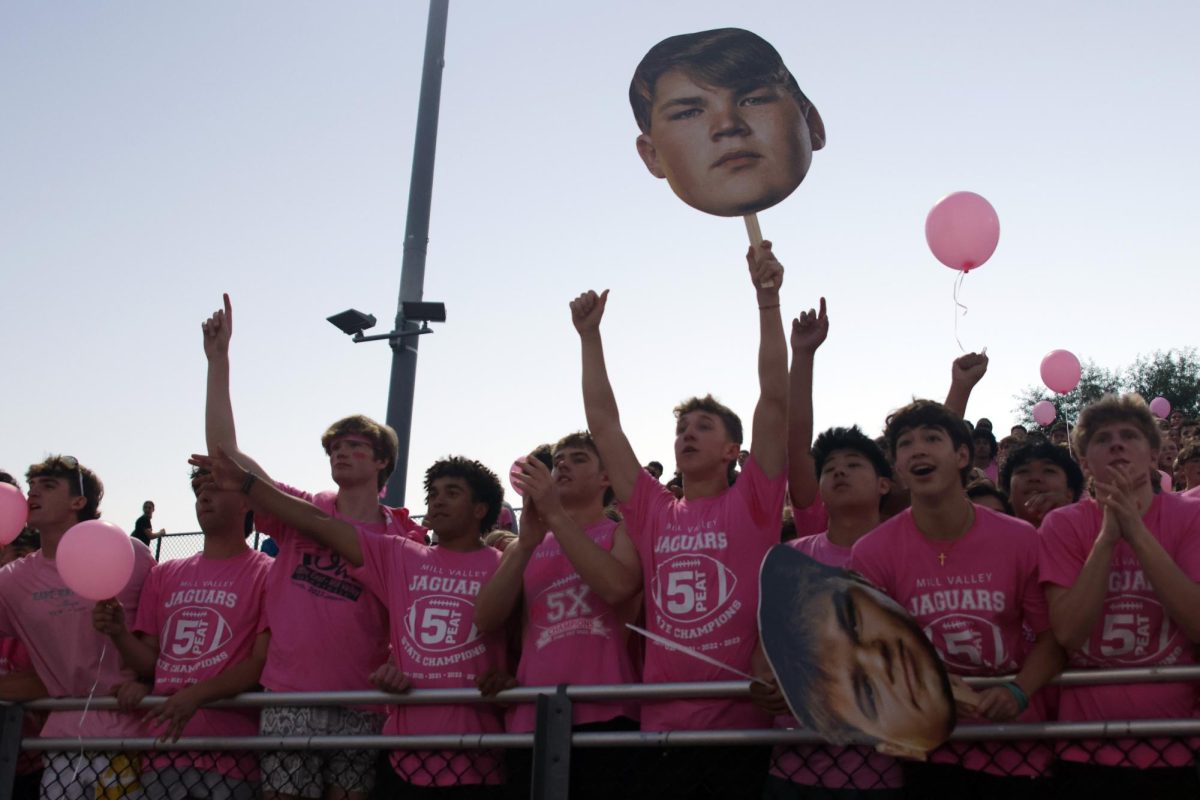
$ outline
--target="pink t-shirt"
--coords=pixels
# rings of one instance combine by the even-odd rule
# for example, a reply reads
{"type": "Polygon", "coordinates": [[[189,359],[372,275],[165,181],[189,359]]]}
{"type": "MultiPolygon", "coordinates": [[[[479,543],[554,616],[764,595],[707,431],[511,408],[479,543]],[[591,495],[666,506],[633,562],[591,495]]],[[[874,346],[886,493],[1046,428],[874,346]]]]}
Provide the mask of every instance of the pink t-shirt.
{"type": "MultiPolygon", "coordinates": [[[[550,686],[563,683],[584,684],[629,684],[637,681],[622,622],[617,611],[589,588],[566,555],[553,533],[548,533],[531,557],[523,576],[524,597],[528,616],[517,677],[520,684],[526,686],[550,686]]],[[[636,720],[638,712],[636,705],[617,703],[574,703],[573,722],[577,725],[608,720],[622,715],[636,720]]],[[[510,732],[530,732],[535,728],[536,707],[529,703],[520,703],[510,709],[507,722],[510,732]]],[[[587,528],[584,533],[604,551],[611,550],[618,523],[606,519],[587,528]]]]}
{"type": "MultiPolygon", "coordinates": [[[[474,601],[481,587],[494,574],[502,554],[489,546],[467,553],[420,545],[399,537],[378,535],[359,529],[359,540],[365,563],[351,572],[391,610],[391,642],[396,662],[414,689],[475,687],[476,677],[506,666],[505,638],[503,630],[480,636],[474,625],[474,601]]],[[[492,750],[469,749],[434,753],[407,751],[394,752],[390,758],[398,774],[409,783],[422,786],[502,782],[502,754],[492,750]]],[[[461,733],[495,733],[504,731],[500,711],[492,704],[449,705],[390,705],[384,731],[386,735],[461,733]]]]}
{"type": "MultiPolygon", "coordinates": [[[[1017,673],[1029,650],[1025,629],[1037,635],[1050,628],[1046,603],[1038,578],[1039,534],[1029,523],[974,505],[975,522],[958,540],[942,541],[928,538],[918,530],[910,508],[892,518],[859,540],[854,547],[850,565],[905,608],[932,642],[951,675],[990,676],[1017,673]]],[[[966,768],[1004,775],[1037,775],[1044,772],[1050,760],[1050,750],[1028,743],[981,742],[977,743],[953,742],[930,753],[932,763],[959,763],[966,768]]],[[[1042,722],[1045,711],[1038,692],[1017,722],[1042,722]]]]}
{"type": "MultiPolygon", "coordinates": [[[[757,640],[758,570],[768,549],[779,541],[787,470],[769,480],[751,455],[734,485],[715,497],[678,500],[643,469],[639,472],[630,502],[621,508],[643,564],[647,629],[694,649],[737,669],[750,673],[751,659],[757,640]]],[[[641,718],[643,731],[766,728],[771,719],[747,700],[689,699],[643,704],[641,718]]],[[[735,679],[734,674],[654,642],[647,642],[644,673],[645,683],[718,681],[735,679]]]]}
{"type": "MultiPolygon", "coordinates": [[[[64,585],[54,561],[39,550],[0,569],[0,637],[10,636],[19,638],[28,650],[35,669],[51,697],[87,698],[95,683],[95,697],[109,697],[115,687],[134,678],[133,672],[124,667],[114,644],[92,627],[92,613],[95,603],[79,596],[64,585]]],[[[93,709],[86,711],[57,711],[50,714],[42,732],[45,737],[141,736],[140,718],[131,714],[93,709]]],[[[131,539],[135,557],[134,570],[129,582],[117,598],[124,608],[127,620],[135,618],[143,582],[155,561],[144,543],[131,539]]]]}
{"type": "MultiPolygon", "coordinates": [[[[162,563],[151,570],[144,586],[134,631],[158,638],[159,648],[153,694],[167,697],[189,686],[214,677],[250,657],[257,635],[266,629],[264,593],[272,558],[260,552],[250,550],[229,559],[208,559],[201,554],[162,563]]],[[[222,709],[200,708],[184,728],[183,736],[255,736],[258,732],[258,709],[222,709]]],[[[239,759],[227,754],[186,753],[156,754],[152,764],[160,768],[174,763],[244,779],[257,779],[257,764],[255,759],[239,759]]]]}
{"type": "MultiPolygon", "coordinates": [[[[0,676],[21,672],[27,672],[34,669],[28,651],[18,638],[12,637],[0,638],[0,676]]],[[[40,752],[22,750],[19,755],[16,767],[16,775],[26,775],[41,769],[43,765],[40,752]]],[[[26,711],[23,717],[21,734],[23,738],[37,737],[45,720],[45,713],[26,711]]]]}
{"type": "MultiPolygon", "coordinates": [[[[352,574],[337,552],[316,543],[268,514],[255,514],[256,528],[276,541],[280,550],[269,573],[266,597],[267,622],[272,634],[262,678],[263,687],[273,691],[317,691],[372,690],[368,676],[388,660],[387,612],[383,604],[352,574]]],[[[277,483],[278,489],[308,502],[334,518],[345,520],[336,510],[336,492],[329,491],[314,495],[277,483]]],[[[404,511],[381,506],[388,535],[407,536],[418,528],[404,511]]],[[[364,526],[376,533],[385,533],[384,525],[364,526]]]]}
{"type": "MultiPolygon", "coordinates": [[[[1194,647],[1166,613],[1130,545],[1122,540],[1115,546],[1101,615],[1084,648],[1069,655],[1071,668],[1111,668],[1195,664],[1194,647]]],[[[1184,682],[1061,687],[1060,720],[1071,721],[1182,718],[1194,716],[1195,686],[1184,682]]],[[[1102,525],[1103,509],[1093,500],[1087,497],[1079,503],[1052,511],[1042,523],[1041,580],[1064,588],[1073,585],[1091,551],[1102,525]]],[[[1156,495],[1142,519],[1146,527],[1187,576],[1200,581],[1200,501],[1166,493],[1156,495]]],[[[1191,765],[1191,754],[1183,743],[1163,741],[1108,740],[1096,744],[1095,754],[1074,745],[1062,752],[1063,759],[1137,768],[1191,765]]]]}
{"type": "MultiPolygon", "coordinates": [[[[775,747],[770,774],[797,784],[835,789],[896,789],[903,786],[903,772],[897,760],[879,753],[872,747],[799,744],[775,747]]],[[[827,531],[784,543],[821,563],[844,569],[849,563],[853,549],[829,541],[827,531]]],[[[775,728],[793,729],[799,727],[798,721],[789,714],[775,718],[775,728]]]]}

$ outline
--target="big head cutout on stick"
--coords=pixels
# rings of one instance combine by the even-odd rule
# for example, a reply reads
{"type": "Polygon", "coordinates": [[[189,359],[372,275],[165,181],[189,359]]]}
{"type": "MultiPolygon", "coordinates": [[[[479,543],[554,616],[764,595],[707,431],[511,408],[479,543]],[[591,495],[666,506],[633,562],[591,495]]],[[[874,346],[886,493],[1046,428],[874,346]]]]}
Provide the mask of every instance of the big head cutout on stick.
{"type": "Polygon", "coordinates": [[[747,229],[758,230],[754,213],[772,207],[790,195],[805,177],[814,151],[824,146],[825,134],[820,115],[802,91],[773,46],[757,35],[743,29],[727,28],[669,37],[651,48],[638,66],[630,86],[630,103],[640,131],[636,149],[653,176],[666,179],[677,196],[690,206],[715,216],[747,216],[747,229]]]}
{"type": "Polygon", "coordinates": [[[821,564],[787,545],[777,545],[768,552],[760,571],[759,627],[763,649],[789,706],[799,721],[834,744],[845,744],[858,736],[871,740],[881,752],[918,758],[945,742],[955,726],[956,708],[949,677],[933,646],[915,622],[900,606],[855,573],[821,564]]]}

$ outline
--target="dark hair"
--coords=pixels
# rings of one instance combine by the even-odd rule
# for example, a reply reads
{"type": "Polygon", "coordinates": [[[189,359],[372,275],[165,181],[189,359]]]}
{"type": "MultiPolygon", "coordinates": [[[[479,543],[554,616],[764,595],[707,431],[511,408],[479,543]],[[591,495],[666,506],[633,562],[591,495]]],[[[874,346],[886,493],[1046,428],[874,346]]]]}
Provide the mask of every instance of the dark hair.
{"type": "Polygon", "coordinates": [[[975,480],[966,487],[966,496],[973,501],[985,497],[990,497],[1000,501],[1005,514],[1014,517],[1014,512],[1007,494],[999,489],[988,480],[975,480]]]}
{"type": "Polygon", "coordinates": [[[704,397],[694,397],[684,401],[672,410],[677,421],[685,415],[697,411],[709,413],[720,418],[728,436],[732,441],[740,446],[743,441],[743,429],[741,421],[737,414],[716,400],[712,395],[708,394],[704,397]]]}
{"type": "Polygon", "coordinates": [[[531,451],[530,455],[538,460],[549,470],[553,470],[553,446],[547,443],[539,445],[531,451]]]}
{"type": "MultiPolygon", "coordinates": [[[[593,438],[589,431],[577,431],[561,438],[553,447],[552,454],[556,456],[561,449],[572,448],[588,450],[595,456],[600,469],[605,470],[603,461],[596,446],[593,438]]],[[[616,496],[610,485],[604,492],[602,504],[608,506],[616,496]]]]}
{"type": "Polygon", "coordinates": [[[1083,491],[1084,479],[1081,468],[1064,448],[1044,440],[1039,440],[1026,443],[1011,452],[999,473],[999,487],[1006,493],[1011,493],[1011,478],[1015,470],[1034,461],[1042,460],[1052,463],[1065,473],[1068,486],[1071,492],[1073,501],[1077,501],[1083,491]]]}
{"type": "Polygon", "coordinates": [[[1011,432],[1019,429],[1024,432],[1028,434],[1028,430],[1025,426],[1018,424],[1011,426],[1010,431],[1011,432]]]}
{"type": "Polygon", "coordinates": [[[663,463],[653,460],[648,462],[646,466],[648,468],[653,467],[657,467],[661,476],[664,470],[663,463]]]}
{"type": "Polygon", "coordinates": [[[18,488],[20,488],[18,481],[9,473],[6,471],[0,469],[0,483],[6,483],[18,488]]]}
{"type": "Polygon", "coordinates": [[[1153,416],[1143,398],[1137,394],[1131,393],[1122,395],[1109,394],[1086,406],[1080,414],[1074,430],[1073,443],[1076,451],[1085,456],[1091,440],[1099,428],[1113,423],[1127,422],[1138,428],[1146,439],[1151,449],[1157,451],[1161,445],[1162,438],[1153,416]]]}
{"type": "Polygon", "coordinates": [[[864,434],[858,426],[854,424],[851,428],[839,427],[831,428],[819,434],[812,447],[812,456],[815,463],[815,471],[818,478],[823,471],[824,465],[833,452],[840,450],[849,450],[860,454],[870,462],[879,477],[891,479],[893,475],[892,468],[885,455],[876,443],[864,434]]]}
{"type": "Polygon", "coordinates": [[[629,87],[629,99],[635,120],[643,133],[650,133],[653,104],[658,80],[671,70],[680,70],[698,83],[712,87],[733,88],[781,85],[792,95],[802,110],[806,111],[811,105],[773,45],[754,33],[739,28],[723,28],[669,37],[659,42],[647,52],[637,67],[629,87]]]}
{"type": "MultiPolygon", "coordinates": [[[[210,470],[196,466],[192,466],[189,477],[194,494],[198,494],[197,482],[197,478],[210,474],[210,470]]],[[[252,510],[248,510],[244,516],[243,527],[244,538],[248,538],[254,529],[254,514],[252,510]]]]}
{"type": "Polygon", "coordinates": [[[997,441],[990,427],[984,428],[977,426],[972,436],[972,443],[982,440],[988,444],[988,448],[989,458],[994,458],[997,452],[998,446],[997,441]]]}
{"type": "Polygon", "coordinates": [[[26,479],[31,480],[40,477],[50,477],[63,480],[68,487],[69,495],[73,497],[80,496],[79,488],[82,481],[83,495],[87,501],[83,509],[79,510],[76,515],[78,521],[94,520],[100,518],[99,506],[104,496],[103,484],[94,472],[76,461],[77,466],[73,467],[68,466],[67,457],[60,455],[52,455],[42,462],[30,466],[26,473],[26,479]]]}
{"type": "Polygon", "coordinates": [[[1177,470],[1190,461],[1196,460],[1200,460],[1200,443],[1192,442],[1182,447],[1177,455],[1174,467],[1177,470]]]}
{"type": "Polygon", "coordinates": [[[399,445],[397,433],[389,426],[379,423],[364,415],[354,415],[339,420],[331,425],[322,436],[321,445],[328,456],[334,440],[339,437],[357,435],[362,436],[372,443],[374,458],[385,462],[384,468],[380,470],[377,476],[377,488],[382,489],[395,468],[398,455],[399,445]]]}
{"type": "MultiPolygon", "coordinates": [[[[888,415],[886,422],[885,434],[891,456],[894,462],[897,441],[904,432],[921,427],[941,428],[950,437],[954,450],[964,446],[969,453],[973,453],[973,440],[960,416],[942,404],[931,400],[918,399],[888,415]]],[[[967,484],[972,466],[972,460],[968,459],[967,464],[960,471],[960,479],[963,485],[967,484]]]]}
{"type": "Polygon", "coordinates": [[[503,489],[495,473],[479,462],[459,456],[450,456],[434,463],[425,473],[424,488],[427,494],[431,491],[434,481],[441,478],[462,478],[470,489],[472,502],[485,503],[488,509],[480,523],[480,535],[492,530],[498,518],[503,500],[503,489]]]}

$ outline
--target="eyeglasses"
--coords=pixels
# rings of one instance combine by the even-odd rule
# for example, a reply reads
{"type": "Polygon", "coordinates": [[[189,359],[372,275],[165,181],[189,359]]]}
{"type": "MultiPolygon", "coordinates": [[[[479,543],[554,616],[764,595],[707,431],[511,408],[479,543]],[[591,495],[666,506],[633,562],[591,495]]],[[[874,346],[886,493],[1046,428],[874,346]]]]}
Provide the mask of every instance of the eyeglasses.
{"type": "Polygon", "coordinates": [[[86,498],[82,475],[82,470],[78,461],[75,457],[67,455],[63,455],[58,457],[58,461],[69,469],[77,471],[79,490],[79,495],[86,498]]]}

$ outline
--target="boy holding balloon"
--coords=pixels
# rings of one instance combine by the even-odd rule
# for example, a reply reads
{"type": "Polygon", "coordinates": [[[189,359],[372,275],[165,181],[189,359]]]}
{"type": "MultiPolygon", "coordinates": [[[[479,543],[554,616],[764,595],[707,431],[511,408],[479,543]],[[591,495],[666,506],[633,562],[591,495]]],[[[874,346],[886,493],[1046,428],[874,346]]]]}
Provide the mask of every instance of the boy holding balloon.
{"type": "MultiPolygon", "coordinates": [[[[0,569],[0,637],[18,637],[28,650],[35,669],[51,697],[109,696],[117,686],[135,677],[106,638],[92,628],[92,608],[97,597],[88,598],[76,593],[60,573],[56,560],[66,532],[81,523],[97,520],[104,487],[95,473],[70,456],[55,455],[28,468],[28,525],[41,532],[41,549],[0,569]]],[[[123,752],[48,752],[41,786],[43,797],[82,798],[95,796],[100,787],[133,787],[137,780],[137,765],[123,752]]],[[[46,737],[139,737],[140,720],[132,714],[94,709],[87,711],[56,711],[51,713],[41,734],[46,737]]],[[[135,614],[143,583],[155,560],[147,547],[120,531],[122,546],[133,547],[133,573],[114,598],[135,614]]],[[[116,567],[94,559],[91,567],[99,578],[117,573],[116,567]]],[[[72,536],[101,534],[81,526],[72,536]]],[[[129,554],[113,553],[115,563],[129,554]]]]}

